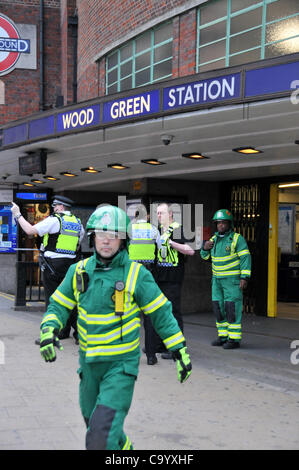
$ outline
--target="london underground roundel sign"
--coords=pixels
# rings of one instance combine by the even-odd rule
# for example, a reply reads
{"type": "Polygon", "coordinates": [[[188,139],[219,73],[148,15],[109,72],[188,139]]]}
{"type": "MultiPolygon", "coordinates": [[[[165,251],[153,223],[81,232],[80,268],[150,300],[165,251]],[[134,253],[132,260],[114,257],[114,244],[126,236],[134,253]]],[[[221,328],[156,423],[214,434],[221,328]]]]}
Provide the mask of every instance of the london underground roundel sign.
{"type": "Polygon", "coordinates": [[[10,72],[14,69],[19,58],[21,52],[27,52],[28,45],[27,41],[22,40],[14,23],[8,18],[0,13],[0,76],[4,75],[10,72]]]}

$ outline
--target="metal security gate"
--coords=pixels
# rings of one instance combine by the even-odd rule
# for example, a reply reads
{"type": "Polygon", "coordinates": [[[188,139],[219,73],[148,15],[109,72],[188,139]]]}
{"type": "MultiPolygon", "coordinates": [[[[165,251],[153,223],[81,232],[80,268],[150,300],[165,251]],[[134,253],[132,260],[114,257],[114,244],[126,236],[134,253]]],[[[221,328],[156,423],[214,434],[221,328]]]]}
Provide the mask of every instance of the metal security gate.
{"type": "Polygon", "coordinates": [[[40,302],[44,302],[44,291],[41,279],[39,263],[31,261],[17,261],[16,266],[16,277],[17,283],[16,287],[15,304],[15,309],[26,307],[29,303],[40,302]]]}
{"type": "Polygon", "coordinates": [[[227,207],[233,212],[235,230],[243,235],[247,242],[252,258],[252,272],[251,279],[244,294],[244,303],[243,305],[244,313],[253,313],[259,315],[267,315],[267,293],[268,271],[268,231],[269,209],[269,183],[264,183],[251,182],[244,184],[231,182],[223,185],[224,194],[224,198],[227,202],[227,207]]]}

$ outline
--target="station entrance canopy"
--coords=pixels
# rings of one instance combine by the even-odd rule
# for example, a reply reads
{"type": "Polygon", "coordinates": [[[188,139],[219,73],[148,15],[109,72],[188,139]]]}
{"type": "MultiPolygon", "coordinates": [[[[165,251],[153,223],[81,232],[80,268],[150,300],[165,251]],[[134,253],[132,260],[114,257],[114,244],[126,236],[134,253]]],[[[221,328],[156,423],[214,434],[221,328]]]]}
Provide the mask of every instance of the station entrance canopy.
{"type": "Polygon", "coordinates": [[[299,53],[243,66],[190,76],[91,100],[38,114],[2,127],[1,131],[0,172],[7,182],[22,184],[25,177],[18,175],[18,158],[41,148],[47,151],[47,174],[59,178],[56,182],[45,181],[46,185],[58,191],[68,189],[126,191],[129,181],[144,178],[170,178],[206,181],[218,181],[299,174],[298,146],[294,142],[299,139],[299,53]],[[259,149],[263,152],[254,156],[237,154],[232,149],[249,146],[259,149]],[[183,154],[197,152],[208,158],[194,161],[182,157],[183,154]],[[156,159],[165,164],[150,166],[141,161],[148,159],[156,159]],[[127,168],[119,172],[107,166],[119,162],[127,168]],[[80,170],[92,165],[99,172],[91,175],[80,170]],[[59,174],[67,170],[78,176],[70,178],[59,174]]]}

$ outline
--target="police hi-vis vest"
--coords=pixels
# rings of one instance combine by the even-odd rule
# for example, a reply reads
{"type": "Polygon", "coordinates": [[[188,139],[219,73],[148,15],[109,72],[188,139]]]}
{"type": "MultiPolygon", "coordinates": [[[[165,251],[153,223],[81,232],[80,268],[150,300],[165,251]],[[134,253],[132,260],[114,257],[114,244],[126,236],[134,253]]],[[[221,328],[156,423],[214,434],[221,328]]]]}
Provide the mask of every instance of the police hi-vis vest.
{"type": "Polygon", "coordinates": [[[236,233],[231,230],[231,231],[224,235],[224,237],[220,237],[216,234],[212,236],[210,240],[214,241],[214,245],[210,252],[208,252],[203,249],[201,251],[201,257],[208,260],[211,255],[212,263],[212,272],[214,277],[221,278],[225,278],[233,276],[237,276],[243,278],[250,278],[251,274],[251,256],[245,239],[238,233],[236,233]]]}
{"type": "Polygon", "coordinates": [[[43,244],[45,251],[51,251],[57,253],[75,255],[77,248],[79,240],[81,228],[81,222],[78,218],[71,214],[69,215],[57,213],[53,216],[58,218],[60,223],[60,231],[56,233],[52,234],[48,234],[44,235],[43,240],[43,244]]]}
{"type": "Polygon", "coordinates": [[[129,248],[129,258],[134,261],[142,263],[154,263],[156,256],[156,244],[155,229],[150,223],[144,222],[136,223],[131,225],[131,234],[129,248]]]}
{"type": "Polygon", "coordinates": [[[68,271],[64,280],[53,294],[48,309],[43,318],[42,326],[52,326],[59,331],[64,326],[71,311],[77,305],[78,313],[77,325],[80,351],[84,356],[86,362],[111,361],[121,359],[129,355],[140,354],[139,350],[141,321],[140,317],[141,311],[146,315],[150,315],[154,326],[161,337],[167,349],[175,349],[185,341],[184,337],[177,324],[171,312],[171,304],[158,287],[147,269],[139,263],[130,261],[126,251],[122,250],[114,259],[111,264],[111,269],[99,266],[94,255],[71,266],[68,271]],[[115,281],[119,281],[121,278],[124,284],[123,313],[120,317],[115,310],[115,281]],[[76,273],[85,270],[89,277],[89,284],[86,292],[81,292],[78,285],[76,273]]]}
{"type": "Polygon", "coordinates": [[[167,230],[161,235],[161,240],[162,246],[158,253],[158,265],[165,267],[174,267],[178,266],[179,258],[178,251],[174,249],[169,245],[169,241],[174,230],[180,227],[180,223],[174,222],[169,225],[167,230]]]}

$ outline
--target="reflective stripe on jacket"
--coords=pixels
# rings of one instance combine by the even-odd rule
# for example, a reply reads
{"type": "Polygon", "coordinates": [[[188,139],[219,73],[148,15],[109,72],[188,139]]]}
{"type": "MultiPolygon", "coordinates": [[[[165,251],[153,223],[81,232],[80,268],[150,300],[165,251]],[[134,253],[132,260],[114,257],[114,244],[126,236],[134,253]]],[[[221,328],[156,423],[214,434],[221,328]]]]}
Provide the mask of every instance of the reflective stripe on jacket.
{"type": "Polygon", "coordinates": [[[79,262],[70,267],[64,280],[51,297],[49,306],[42,320],[42,326],[52,326],[58,330],[64,326],[74,306],[78,307],[78,331],[80,350],[84,353],[87,362],[116,360],[126,355],[139,354],[140,318],[140,312],[151,316],[154,327],[168,349],[175,350],[183,346],[184,337],[172,313],[172,305],[158,287],[149,271],[141,264],[130,261],[126,250],[122,250],[113,260],[108,267],[98,261],[95,254],[84,261],[83,265],[79,262]],[[125,289],[123,313],[121,317],[115,314],[114,291],[115,282],[121,280],[125,283],[125,289]],[[87,292],[81,292],[77,289],[76,274],[77,269],[85,269],[89,277],[87,292]]]}
{"type": "Polygon", "coordinates": [[[211,257],[212,261],[212,272],[214,277],[223,278],[230,276],[237,276],[240,278],[250,278],[251,274],[251,256],[246,241],[243,236],[231,230],[222,236],[217,233],[212,236],[210,240],[215,242],[213,248],[209,251],[202,249],[200,253],[202,258],[206,260],[211,257]]]}

